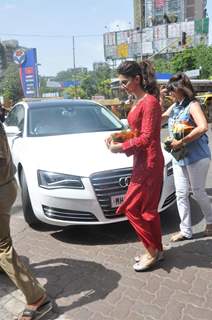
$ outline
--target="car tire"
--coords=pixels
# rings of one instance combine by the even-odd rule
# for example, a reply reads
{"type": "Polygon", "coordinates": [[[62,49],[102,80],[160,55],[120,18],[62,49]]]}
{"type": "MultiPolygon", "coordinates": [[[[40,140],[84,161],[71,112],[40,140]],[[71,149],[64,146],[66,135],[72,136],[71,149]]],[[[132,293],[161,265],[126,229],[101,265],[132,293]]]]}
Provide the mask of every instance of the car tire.
{"type": "Polygon", "coordinates": [[[30,198],[27,184],[25,175],[23,170],[22,169],[20,176],[21,192],[22,204],[24,217],[26,222],[32,227],[36,227],[42,224],[40,220],[38,220],[33,211],[30,198]]]}

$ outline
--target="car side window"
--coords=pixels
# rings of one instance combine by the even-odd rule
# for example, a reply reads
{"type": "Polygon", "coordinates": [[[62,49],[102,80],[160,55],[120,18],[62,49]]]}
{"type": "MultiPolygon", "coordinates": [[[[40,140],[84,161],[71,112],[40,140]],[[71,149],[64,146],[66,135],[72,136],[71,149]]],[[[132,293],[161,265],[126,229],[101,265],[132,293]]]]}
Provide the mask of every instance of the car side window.
{"type": "Polygon", "coordinates": [[[23,131],[24,126],[24,122],[25,112],[24,107],[21,105],[16,105],[11,111],[8,115],[5,121],[5,124],[8,126],[16,126],[21,130],[19,131],[23,131]]]}

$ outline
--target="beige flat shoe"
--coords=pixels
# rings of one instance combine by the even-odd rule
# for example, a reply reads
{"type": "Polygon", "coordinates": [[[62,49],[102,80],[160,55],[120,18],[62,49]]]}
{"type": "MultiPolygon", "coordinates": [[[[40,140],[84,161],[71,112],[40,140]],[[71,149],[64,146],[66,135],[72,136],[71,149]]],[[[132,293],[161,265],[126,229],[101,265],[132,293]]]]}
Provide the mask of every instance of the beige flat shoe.
{"type": "Polygon", "coordinates": [[[186,237],[180,232],[179,232],[175,234],[170,238],[170,242],[176,242],[181,241],[188,240],[192,239],[192,237],[190,238],[186,237]]]}
{"type": "Polygon", "coordinates": [[[145,271],[151,268],[158,262],[164,259],[163,253],[161,250],[160,253],[159,251],[155,257],[153,257],[149,255],[143,255],[141,259],[133,265],[133,269],[137,272],[145,271]]]}
{"type": "Polygon", "coordinates": [[[207,224],[204,232],[205,236],[210,236],[208,237],[212,236],[212,224],[207,224]]]}
{"type": "MultiPolygon", "coordinates": [[[[161,261],[164,260],[164,251],[160,251],[159,250],[158,255],[157,261],[161,261]]],[[[146,255],[142,255],[140,256],[135,256],[134,258],[135,262],[138,262],[145,259],[146,255]]]]}

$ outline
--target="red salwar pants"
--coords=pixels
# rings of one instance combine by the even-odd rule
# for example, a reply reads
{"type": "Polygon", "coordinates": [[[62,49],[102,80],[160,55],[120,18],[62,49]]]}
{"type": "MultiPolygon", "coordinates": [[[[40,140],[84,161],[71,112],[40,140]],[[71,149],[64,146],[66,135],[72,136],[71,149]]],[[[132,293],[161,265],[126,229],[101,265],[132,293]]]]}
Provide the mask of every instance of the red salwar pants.
{"type": "Polygon", "coordinates": [[[146,248],[150,247],[157,250],[162,251],[162,239],[161,232],[160,217],[158,211],[158,206],[160,198],[162,183],[162,179],[156,180],[147,180],[143,184],[131,182],[128,188],[124,201],[121,205],[117,210],[117,214],[125,212],[125,214],[128,218],[129,221],[135,230],[139,238],[143,243],[146,248]]]}

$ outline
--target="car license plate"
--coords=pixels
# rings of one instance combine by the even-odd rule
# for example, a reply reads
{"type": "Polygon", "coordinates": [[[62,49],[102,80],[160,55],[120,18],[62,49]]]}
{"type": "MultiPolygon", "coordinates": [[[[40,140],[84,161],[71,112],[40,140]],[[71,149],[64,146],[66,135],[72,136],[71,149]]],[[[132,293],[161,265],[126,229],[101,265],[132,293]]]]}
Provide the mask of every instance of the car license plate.
{"type": "Polygon", "coordinates": [[[117,195],[111,196],[111,207],[114,208],[118,207],[123,201],[124,199],[124,194],[121,194],[117,195]]]}

